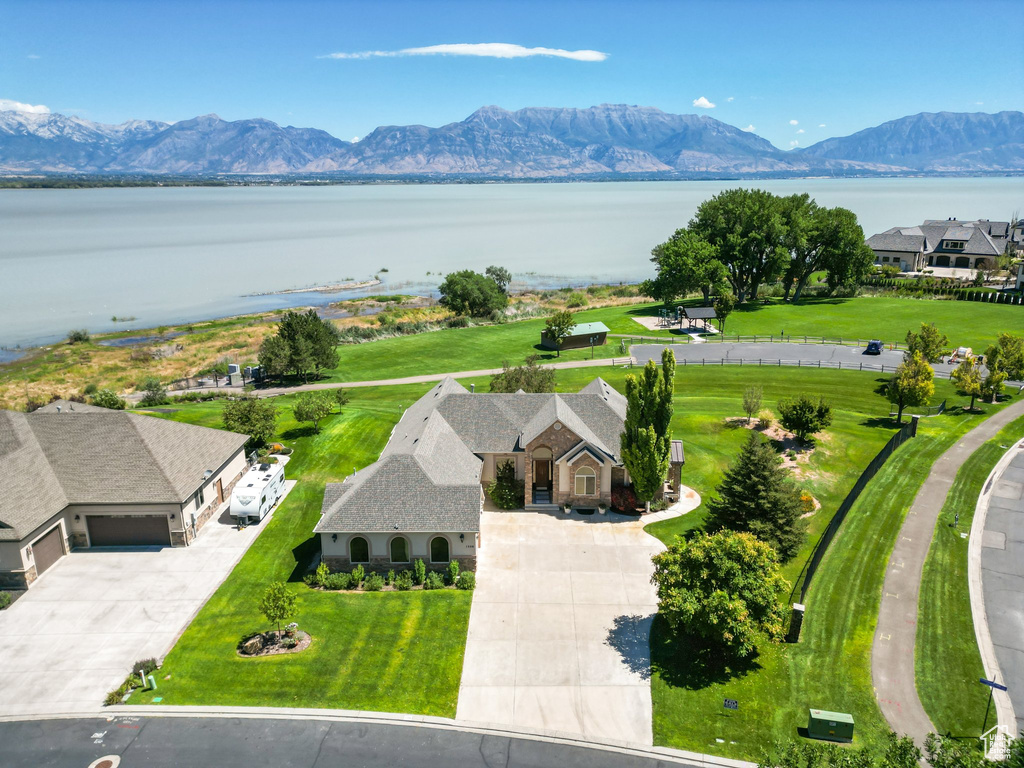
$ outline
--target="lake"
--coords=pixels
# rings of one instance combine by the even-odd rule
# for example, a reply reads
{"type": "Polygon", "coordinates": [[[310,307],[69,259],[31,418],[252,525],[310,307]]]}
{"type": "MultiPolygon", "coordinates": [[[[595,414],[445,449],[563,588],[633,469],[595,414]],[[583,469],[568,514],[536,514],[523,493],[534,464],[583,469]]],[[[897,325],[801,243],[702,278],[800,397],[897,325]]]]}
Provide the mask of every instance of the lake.
{"type": "Polygon", "coordinates": [[[748,182],[643,182],[435,185],[392,184],[309,187],[146,188],[78,190],[0,190],[0,347],[47,343],[63,337],[73,327],[99,332],[206,319],[288,306],[327,303],[347,294],[302,293],[251,295],[381,276],[381,291],[430,294],[446,272],[495,264],[509,267],[519,285],[543,286],[639,280],[651,276],[650,249],[686,224],[700,202],[722,190],[739,186],[760,187],[782,195],[806,191],[822,205],[848,207],[857,214],[867,236],[893,226],[919,224],[924,218],[1007,219],[1022,205],[1024,182],[1021,178],[953,178],[945,179],[825,179],[748,182]],[[128,323],[111,322],[114,316],[136,318],[128,323]]]}

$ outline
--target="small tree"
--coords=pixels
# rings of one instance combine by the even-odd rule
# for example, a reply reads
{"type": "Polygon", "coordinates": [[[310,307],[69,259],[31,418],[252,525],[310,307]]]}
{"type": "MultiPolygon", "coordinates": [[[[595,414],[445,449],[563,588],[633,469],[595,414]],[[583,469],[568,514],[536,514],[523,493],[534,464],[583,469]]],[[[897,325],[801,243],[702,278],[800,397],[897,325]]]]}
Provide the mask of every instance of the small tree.
{"type": "Polygon", "coordinates": [[[646,509],[650,510],[650,502],[657,493],[667,474],[669,465],[664,439],[658,437],[653,426],[637,429],[636,439],[622,449],[623,462],[629,472],[633,487],[638,498],[644,501],[646,509]]]}
{"type": "Polygon", "coordinates": [[[982,378],[980,365],[975,357],[966,357],[952,372],[950,377],[956,388],[957,393],[971,398],[968,410],[973,411],[976,398],[984,393],[984,382],[982,378]]]}
{"type": "Polygon", "coordinates": [[[555,392],[555,369],[539,366],[537,355],[531,355],[526,358],[524,366],[510,367],[508,361],[504,361],[502,373],[492,375],[489,391],[497,393],[515,393],[521,389],[525,392],[536,393],[555,392]]]}
{"type": "Polygon", "coordinates": [[[259,610],[268,621],[277,625],[278,634],[281,635],[281,624],[294,616],[296,610],[297,596],[287,588],[284,582],[275,582],[268,586],[259,601],[259,610]]]}
{"type": "Polygon", "coordinates": [[[652,557],[656,568],[651,580],[657,587],[660,613],[674,631],[703,640],[733,655],[746,657],[754,653],[762,640],[777,641],[784,635],[784,611],[782,599],[791,586],[781,575],[778,556],[773,548],[750,534],[724,531],[713,534],[701,534],[688,541],[680,537],[663,552],[652,557]]]}
{"type": "Polygon", "coordinates": [[[803,511],[800,489],[795,486],[775,449],[756,433],[751,432],[745,445],[716,490],[719,497],[708,502],[709,517],[708,524],[710,530],[726,529],[751,533],[774,547],[783,562],[788,562],[796,555],[804,539],[805,531],[801,515],[803,511]]]}
{"type": "Polygon", "coordinates": [[[720,331],[724,332],[724,328],[727,317],[732,313],[736,306],[736,299],[732,294],[726,293],[720,293],[714,297],[713,304],[719,323],[720,331]]]}
{"type": "Polygon", "coordinates": [[[908,361],[915,352],[920,352],[925,361],[931,363],[937,362],[941,359],[943,351],[949,343],[948,337],[938,331],[934,323],[930,324],[922,323],[919,332],[908,331],[906,338],[907,349],[904,356],[908,361]]]}
{"type": "Polygon", "coordinates": [[[266,445],[273,436],[276,430],[277,408],[271,402],[253,397],[244,397],[227,402],[224,407],[222,418],[225,429],[250,436],[249,445],[250,449],[260,448],[266,445]]]}
{"type": "Polygon", "coordinates": [[[568,310],[561,310],[554,313],[546,322],[545,331],[551,341],[555,344],[559,358],[563,341],[571,335],[572,330],[575,326],[575,322],[573,318],[573,313],[568,310]]]}
{"type": "Polygon", "coordinates": [[[510,271],[506,267],[492,265],[486,268],[485,275],[493,280],[500,290],[507,295],[508,287],[511,282],[512,278],[510,271]]]}
{"type": "Polygon", "coordinates": [[[334,389],[334,399],[336,404],[339,408],[339,410],[349,403],[350,397],[348,393],[342,388],[334,389]]]}
{"type": "Polygon", "coordinates": [[[88,330],[84,329],[76,329],[69,332],[67,339],[69,344],[85,343],[90,341],[90,336],[88,330]]]}
{"type": "Polygon", "coordinates": [[[996,344],[989,347],[986,351],[986,363],[989,370],[998,370],[1006,374],[1006,378],[1016,381],[1024,381],[1024,336],[1017,336],[1006,333],[1001,333],[998,338],[996,344]]]}
{"type": "Polygon", "coordinates": [[[899,366],[887,386],[887,394],[889,401],[898,407],[897,422],[901,423],[903,410],[907,407],[927,404],[934,393],[934,370],[924,359],[920,351],[916,351],[899,366]]]}
{"type": "Polygon", "coordinates": [[[168,400],[166,390],[158,378],[154,377],[146,377],[138,389],[144,393],[139,402],[139,406],[147,407],[165,404],[168,400]]]}
{"type": "Polygon", "coordinates": [[[524,482],[516,480],[515,471],[515,465],[513,461],[507,460],[497,465],[494,479],[488,487],[488,492],[493,502],[501,509],[522,509],[525,499],[525,491],[524,482]]]}
{"type": "Polygon", "coordinates": [[[747,423],[749,423],[754,414],[760,410],[762,403],[763,389],[760,385],[752,386],[746,388],[743,395],[743,409],[747,416],[747,423]]]}
{"type": "Polygon", "coordinates": [[[822,398],[816,402],[806,395],[801,395],[795,398],[785,399],[778,404],[779,418],[780,422],[784,428],[792,432],[802,441],[806,441],[808,437],[830,426],[833,418],[831,405],[822,398]]]}
{"type": "Polygon", "coordinates": [[[505,309],[508,303],[508,298],[493,279],[470,270],[449,273],[439,287],[440,304],[457,314],[478,317],[485,317],[496,311],[505,309]]]}
{"type": "Polygon", "coordinates": [[[660,374],[653,360],[649,360],[639,377],[630,374],[626,376],[627,413],[620,442],[623,462],[633,481],[635,493],[649,511],[650,503],[667,474],[670,444],[670,427],[673,411],[675,360],[673,352],[667,348],[663,352],[660,374]]]}
{"type": "Polygon", "coordinates": [[[313,423],[313,434],[319,434],[319,424],[322,419],[330,415],[333,411],[335,399],[328,391],[314,391],[299,394],[292,411],[297,421],[313,423]]]}
{"type": "Polygon", "coordinates": [[[97,392],[93,396],[91,401],[93,405],[113,410],[124,410],[126,407],[126,401],[120,397],[110,389],[102,389],[97,392]]]}

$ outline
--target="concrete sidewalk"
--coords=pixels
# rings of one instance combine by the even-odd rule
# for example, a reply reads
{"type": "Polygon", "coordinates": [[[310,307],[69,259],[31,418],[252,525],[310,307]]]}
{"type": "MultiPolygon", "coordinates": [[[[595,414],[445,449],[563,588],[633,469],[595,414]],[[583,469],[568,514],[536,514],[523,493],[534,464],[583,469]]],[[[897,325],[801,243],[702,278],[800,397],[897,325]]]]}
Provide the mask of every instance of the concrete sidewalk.
{"type": "Polygon", "coordinates": [[[948,493],[961,466],[977,449],[1009,423],[1024,413],[1024,399],[1004,408],[967,433],[935,462],[909,510],[888,563],[877,624],[872,647],[872,679],[879,706],[889,725],[896,733],[909,735],[920,745],[934,728],[918,696],[915,677],[915,648],[920,584],[924,565],[932,540],[935,525],[948,493]]]}

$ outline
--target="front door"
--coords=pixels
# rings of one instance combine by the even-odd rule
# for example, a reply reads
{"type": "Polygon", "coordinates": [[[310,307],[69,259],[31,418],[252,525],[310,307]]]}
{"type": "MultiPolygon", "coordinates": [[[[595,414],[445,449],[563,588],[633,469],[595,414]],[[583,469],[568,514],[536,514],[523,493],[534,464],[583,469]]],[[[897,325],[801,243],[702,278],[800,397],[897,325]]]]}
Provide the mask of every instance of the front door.
{"type": "Polygon", "coordinates": [[[536,460],[534,470],[534,485],[538,488],[545,488],[550,489],[550,460],[536,460]]]}

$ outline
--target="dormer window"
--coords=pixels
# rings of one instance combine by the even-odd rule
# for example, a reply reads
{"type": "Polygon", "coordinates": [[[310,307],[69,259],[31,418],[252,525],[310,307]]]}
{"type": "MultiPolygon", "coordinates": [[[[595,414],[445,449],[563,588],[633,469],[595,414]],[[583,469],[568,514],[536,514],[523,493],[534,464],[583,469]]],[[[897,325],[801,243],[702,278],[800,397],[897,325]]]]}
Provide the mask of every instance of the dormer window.
{"type": "Polygon", "coordinates": [[[963,250],[965,246],[965,241],[959,240],[945,240],[944,243],[944,247],[949,250],[963,250]]]}

